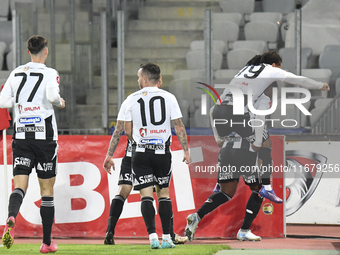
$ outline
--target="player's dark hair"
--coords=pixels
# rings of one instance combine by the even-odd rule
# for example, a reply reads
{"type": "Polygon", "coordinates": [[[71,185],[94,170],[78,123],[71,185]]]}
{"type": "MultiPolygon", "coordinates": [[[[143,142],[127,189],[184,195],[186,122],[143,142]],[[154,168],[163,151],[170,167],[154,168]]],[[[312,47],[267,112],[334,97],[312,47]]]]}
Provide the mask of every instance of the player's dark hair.
{"type": "Polygon", "coordinates": [[[247,66],[252,65],[257,66],[255,65],[259,65],[261,64],[261,60],[262,56],[260,55],[255,55],[254,57],[247,62],[247,66]]]}
{"type": "Polygon", "coordinates": [[[156,83],[159,81],[160,77],[160,69],[158,65],[153,63],[143,63],[145,64],[141,64],[140,67],[142,70],[143,75],[147,76],[150,82],[155,83],[156,83]]]}
{"type": "Polygon", "coordinates": [[[278,65],[282,63],[282,59],[280,55],[275,51],[268,51],[270,52],[266,52],[262,55],[256,55],[251,59],[247,62],[247,66],[252,65],[259,65],[263,63],[272,65],[274,63],[278,65]]]}
{"type": "Polygon", "coordinates": [[[48,42],[47,41],[44,37],[37,35],[33,35],[35,36],[30,37],[28,41],[27,42],[27,48],[31,54],[35,55],[42,51],[45,47],[47,47],[48,42]]]}
{"type": "Polygon", "coordinates": [[[274,63],[278,65],[282,63],[282,59],[280,55],[275,51],[268,51],[263,54],[261,58],[261,63],[263,63],[270,64],[270,65],[274,64],[274,63]]]}

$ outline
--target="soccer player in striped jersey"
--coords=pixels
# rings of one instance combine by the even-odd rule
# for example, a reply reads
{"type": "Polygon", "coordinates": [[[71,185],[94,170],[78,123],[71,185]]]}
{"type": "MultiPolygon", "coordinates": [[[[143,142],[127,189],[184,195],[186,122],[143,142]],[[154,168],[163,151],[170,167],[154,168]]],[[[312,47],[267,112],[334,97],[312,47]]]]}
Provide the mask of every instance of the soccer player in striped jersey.
{"type": "Polygon", "coordinates": [[[13,70],[6,82],[0,96],[0,108],[14,108],[14,130],[12,147],[13,153],[13,163],[14,189],[9,198],[8,219],[7,219],[2,240],[5,247],[10,248],[14,241],[14,230],[15,220],[28,187],[29,176],[33,168],[35,167],[40,186],[40,191],[42,200],[40,210],[43,228],[43,242],[40,248],[40,252],[45,253],[54,252],[58,250],[58,246],[51,241],[51,232],[54,219],[54,214],[53,189],[57,172],[57,156],[58,146],[57,142],[58,138],[57,127],[53,105],[62,108],[66,107],[64,99],[60,97],[59,90],[59,86],[60,80],[58,72],[54,69],[46,67],[45,63],[48,53],[47,40],[41,36],[32,36],[27,42],[28,53],[32,61],[20,66],[13,70]]]}
{"type": "MultiPolygon", "coordinates": [[[[122,212],[125,201],[129,195],[133,187],[133,181],[131,161],[132,152],[132,145],[130,141],[128,141],[125,154],[122,160],[118,184],[119,187],[118,194],[112,199],[110,209],[108,224],[104,241],[104,244],[109,245],[115,245],[114,240],[115,228],[118,220],[122,212]]],[[[111,174],[111,168],[115,170],[115,163],[114,165],[113,155],[118,145],[121,136],[124,130],[125,113],[127,106],[126,99],[122,104],[119,110],[117,118],[117,122],[115,130],[112,135],[108,151],[105,159],[103,165],[104,168],[107,173],[111,174]]],[[[172,240],[174,244],[183,244],[188,241],[187,237],[180,236],[173,232],[173,217],[172,215],[170,226],[170,233],[172,240]]],[[[158,83],[158,87],[161,88],[162,84],[162,80],[161,77],[158,83]]],[[[143,84],[139,84],[140,87],[143,84]]]]}
{"type": "MultiPolygon", "coordinates": [[[[263,180],[267,183],[260,183],[259,178],[259,171],[250,171],[242,172],[241,169],[256,169],[258,157],[262,159],[263,165],[269,166],[271,163],[271,143],[270,139],[264,139],[265,129],[263,125],[254,128],[247,125],[237,125],[233,127],[225,125],[215,125],[215,138],[219,146],[222,147],[219,154],[219,163],[221,168],[231,166],[235,167],[238,171],[222,171],[218,173],[218,183],[220,187],[220,191],[212,194],[196,213],[190,214],[187,218],[187,224],[185,230],[185,234],[192,242],[198,224],[203,217],[221,205],[231,200],[235,193],[238,185],[239,177],[242,175],[246,185],[253,191],[247,203],[244,221],[237,235],[237,239],[242,241],[244,240],[259,241],[261,237],[254,235],[249,229],[253,221],[256,217],[261,206],[264,197],[278,203],[283,202],[275,194],[271,188],[268,176],[263,180]]],[[[263,54],[254,56],[229,84],[241,89],[246,99],[250,88],[252,92],[252,104],[256,110],[265,110],[269,109],[269,104],[265,102],[270,100],[264,96],[266,90],[274,81],[283,81],[295,85],[299,85],[311,89],[329,90],[329,84],[320,82],[282,70],[282,59],[274,50],[263,54]]],[[[245,99],[244,111],[244,115],[233,115],[233,103],[235,99],[230,91],[227,87],[221,96],[223,104],[219,106],[215,106],[212,112],[212,120],[217,119],[222,119],[233,120],[239,123],[245,121],[245,123],[252,119],[262,120],[264,124],[265,115],[255,115],[251,113],[245,99]]]]}
{"type": "Polygon", "coordinates": [[[155,213],[153,205],[153,187],[155,184],[159,205],[158,211],[160,216],[163,232],[161,248],[175,248],[170,236],[170,220],[172,215],[171,202],[169,195],[169,187],[171,176],[171,154],[170,150],[171,138],[171,120],[173,121],[176,134],[183,148],[184,154],[183,160],[188,164],[191,160],[188,148],[188,143],[185,128],[181,120],[182,116],[178,103],[174,95],[157,87],[160,77],[160,69],[158,65],[152,63],[142,64],[138,72],[139,84],[143,89],[132,94],[127,99],[127,103],[128,107],[125,115],[125,131],[130,141],[133,141],[133,154],[132,159],[133,181],[134,189],[140,190],[141,198],[141,211],[148,231],[152,249],[156,249],[160,247],[155,227],[155,213]]]}

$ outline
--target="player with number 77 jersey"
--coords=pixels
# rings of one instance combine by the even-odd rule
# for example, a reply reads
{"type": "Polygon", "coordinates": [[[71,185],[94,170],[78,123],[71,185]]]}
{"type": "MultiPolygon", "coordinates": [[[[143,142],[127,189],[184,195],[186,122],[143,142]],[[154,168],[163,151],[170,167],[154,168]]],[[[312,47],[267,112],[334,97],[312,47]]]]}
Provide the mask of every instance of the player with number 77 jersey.
{"type": "Polygon", "coordinates": [[[0,108],[10,108],[14,106],[14,137],[17,139],[24,139],[28,136],[32,136],[33,139],[40,140],[57,140],[57,126],[53,106],[61,107],[63,104],[62,100],[59,94],[59,86],[60,80],[58,72],[55,69],[47,67],[42,63],[28,62],[27,64],[19,66],[12,71],[6,82],[0,98],[0,108]]]}

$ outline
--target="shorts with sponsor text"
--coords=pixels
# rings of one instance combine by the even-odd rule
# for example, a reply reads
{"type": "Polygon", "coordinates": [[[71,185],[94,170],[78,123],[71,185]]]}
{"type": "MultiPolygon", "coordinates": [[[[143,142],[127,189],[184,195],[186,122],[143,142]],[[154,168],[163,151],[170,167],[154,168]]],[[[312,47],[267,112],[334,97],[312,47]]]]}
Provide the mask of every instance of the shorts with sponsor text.
{"type": "Polygon", "coordinates": [[[58,145],[56,141],[50,140],[41,140],[25,139],[27,140],[14,139],[12,143],[13,155],[13,176],[18,175],[29,175],[34,167],[39,178],[44,179],[48,179],[56,176],[57,172],[57,157],[58,145]]]}
{"type": "Polygon", "coordinates": [[[119,178],[118,185],[126,184],[127,185],[133,185],[132,181],[133,179],[131,168],[131,157],[129,157],[125,155],[122,160],[120,172],[119,178]]]}
{"type": "Polygon", "coordinates": [[[255,185],[259,184],[259,172],[257,166],[257,152],[252,152],[246,149],[238,149],[227,147],[220,149],[218,165],[219,163],[218,183],[225,183],[236,180],[238,181],[241,176],[243,177],[245,184],[250,185],[255,185]]]}
{"type": "Polygon", "coordinates": [[[156,154],[152,151],[147,150],[144,152],[134,152],[132,158],[133,180],[134,189],[139,190],[150,186],[157,185],[161,188],[169,187],[171,176],[172,169],[171,168],[171,153],[167,152],[164,154],[156,154]]]}

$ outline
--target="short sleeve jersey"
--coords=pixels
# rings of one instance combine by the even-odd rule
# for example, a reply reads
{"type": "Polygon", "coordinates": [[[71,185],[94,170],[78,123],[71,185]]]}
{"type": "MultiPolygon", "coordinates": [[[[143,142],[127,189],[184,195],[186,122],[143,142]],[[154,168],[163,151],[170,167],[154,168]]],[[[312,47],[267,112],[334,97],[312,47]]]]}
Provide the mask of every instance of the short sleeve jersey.
{"type": "Polygon", "coordinates": [[[154,87],[147,87],[130,95],[127,99],[127,108],[125,116],[125,121],[132,121],[133,130],[132,133],[133,138],[136,143],[136,151],[143,152],[147,149],[154,150],[156,154],[164,154],[169,147],[171,142],[171,120],[182,118],[182,115],[177,100],[174,95],[164,90],[154,87]]]}
{"type": "Polygon", "coordinates": [[[18,67],[12,71],[4,86],[2,93],[5,93],[5,97],[14,97],[14,131],[13,138],[18,139],[54,140],[58,140],[57,126],[53,106],[47,99],[46,89],[50,87],[57,87],[59,93],[59,73],[54,69],[46,67],[44,64],[30,62],[18,67]]]}

